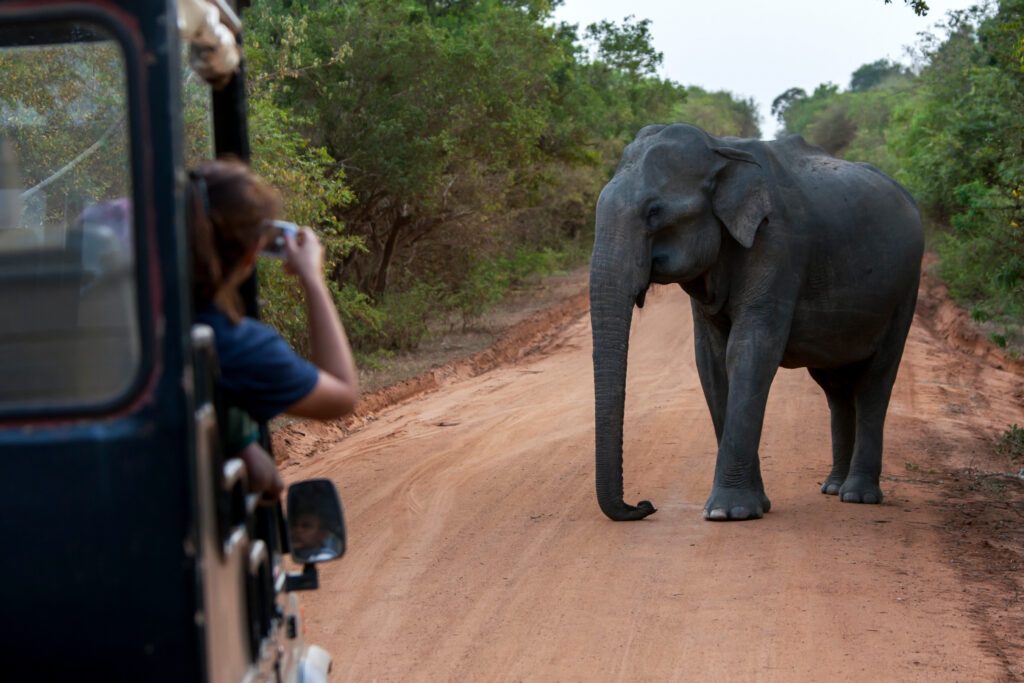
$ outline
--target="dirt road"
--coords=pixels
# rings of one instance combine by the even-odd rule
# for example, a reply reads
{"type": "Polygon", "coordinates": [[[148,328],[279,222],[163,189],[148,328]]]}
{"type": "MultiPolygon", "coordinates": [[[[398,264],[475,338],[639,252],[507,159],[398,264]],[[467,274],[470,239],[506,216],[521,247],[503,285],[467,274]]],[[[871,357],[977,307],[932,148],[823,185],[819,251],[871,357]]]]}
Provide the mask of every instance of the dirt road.
{"type": "Polygon", "coordinates": [[[334,680],[428,681],[817,680],[1019,680],[1024,673],[1023,520],[1019,481],[981,473],[1012,466],[992,455],[993,435],[1024,418],[1021,368],[965,343],[949,309],[925,298],[908,343],[887,422],[882,506],[845,505],[818,491],[830,464],[829,417],[823,394],[804,371],[780,370],[770,396],[761,447],[762,468],[773,510],[758,522],[710,523],[700,517],[713,474],[716,441],[695,370],[688,300],[677,288],[659,288],[634,318],[629,364],[625,445],[626,501],[649,498],[660,511],[633,524],[609,522],[596,506],[593,478],[593,402],[589,317],[578,313],[529,355],[478,376],[463,378],[377,413],[347,438],[335,440],[338,429],[299,423],[282,430],[275,440],[297,454],[283,467],[288,480],[329,476],[342,493],[349,529],[349,554],[341,561],[321,566],[322,590],[304,596],[308,638],[334,654],[334,680]]]}

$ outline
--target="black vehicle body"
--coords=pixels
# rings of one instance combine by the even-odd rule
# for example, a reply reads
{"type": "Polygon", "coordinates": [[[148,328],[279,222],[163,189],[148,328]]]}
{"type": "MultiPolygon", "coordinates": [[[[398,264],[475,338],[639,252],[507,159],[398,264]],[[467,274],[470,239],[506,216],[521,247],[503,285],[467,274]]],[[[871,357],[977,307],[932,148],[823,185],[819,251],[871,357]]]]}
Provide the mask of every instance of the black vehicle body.
{"type": "MultiPolygon", "coordinates": [[[[244,465],[220,453],[215,386],[216,361],[209,330],[193,326],[184,202],[185,170],[182,152],[181,53],[174,0],[103,0],[96,2],[32,2],[0,0],[0,48],[93,40],[121,55],[124,121],[119,131],[130,157],[124,168],[130,214],[130,259],[117,275],[84,275],[73,242],[78,233],[65,219],[60,247],[0,251],[0,359],[0,434],[0,601],[4,614],[0,635],[0,680],[204,681],[301,679],[306,655],[293,588],[316,587],[315,568],[309,564],[304,575],[288,576],[282,567],[287,542],[281,506],[259,506],[246,489],[244,465]],[[86,300],[109,280],[127,304],[120,323],[84,323],[86,300]]],[[[243,74],[237,72],[226,86],[212,94],[216,150],[247,158],[243,74]]],[[[23,101],[8,98],[0,110],[30,119],[23,101]]],[[[36,76],[29,59],[16,65],[29,80],[36,76]]],[[[17,129],[0,121],[0,136],[25,134],[17,129]]],[[[52,192],[40,215],[57,210],[52,192]]],[[[74,54],[78,70],[94,56],[74,54]]],[[[250,286],[245,296],[254,308],[255,290],[250,286]]]]}

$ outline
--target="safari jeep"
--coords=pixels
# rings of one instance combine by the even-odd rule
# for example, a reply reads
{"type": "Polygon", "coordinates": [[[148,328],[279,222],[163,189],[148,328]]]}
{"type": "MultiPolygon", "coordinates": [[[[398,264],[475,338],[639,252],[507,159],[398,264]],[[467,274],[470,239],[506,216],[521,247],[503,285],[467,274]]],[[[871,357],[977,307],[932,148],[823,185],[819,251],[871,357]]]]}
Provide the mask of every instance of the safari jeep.
{"type": "MultiPolygon", "coordinates": [[[[206,110],[208,155],[248,156],[238,8],[219,0],[104,0],[96,2],[0,0],[0,535],[1,681],[325,681],[331,659],[324,650],[306,645],[295,591],[317,588],[316,562],[344,553],[344,528],[337,493],[330,481],[299,482],[288,493],[288,510],[315,511],[333,520],[334,551],[298,560],[304,571],[287,571],[288,529],[280,502],[266,503],[248,492],[245,465],[221,450],[223,411],[216,389],[217,366],[211,330],[192,322],[188,236],[184,223],[185,147],[206,144],[184,135],[183,102],[197,100],[206,110]]],[[[244,292],[250,314],[257,314],[255,282],[244,292]]]]}

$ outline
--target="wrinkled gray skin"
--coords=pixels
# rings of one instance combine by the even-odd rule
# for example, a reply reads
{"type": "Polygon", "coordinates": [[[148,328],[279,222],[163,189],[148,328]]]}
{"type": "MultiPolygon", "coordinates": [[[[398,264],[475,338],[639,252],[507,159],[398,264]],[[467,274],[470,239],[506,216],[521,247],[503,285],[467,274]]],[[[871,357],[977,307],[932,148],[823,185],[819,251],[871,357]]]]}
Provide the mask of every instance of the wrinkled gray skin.
{"type": "Polygon", "coordinates": [[[713,137],[688,124],[647,126],[625,150],[619,167],[598,200],[590,283],[596,410],[596,481],[599,506],[613,520],[638,520],[656,511],[648,500],[633,506],[623,502],[622,443],[627,351],[633,305],[641,306],[650,283],[678,283],[691,296],[697,368],[719,444],[713,487],[703,510],[706,520],[758,519],[771,508],[761,477],[758,450],[768,392],[778,367],[805,367],[824,390],[831,412],[833,466],[821,489],[845,502],[879,503],[883,426],[891,391],[915,306],[924,241],[920,218],[914,199],[895,181],[869,165],[838,160],[795,136],[772,142],[713,137]]]}

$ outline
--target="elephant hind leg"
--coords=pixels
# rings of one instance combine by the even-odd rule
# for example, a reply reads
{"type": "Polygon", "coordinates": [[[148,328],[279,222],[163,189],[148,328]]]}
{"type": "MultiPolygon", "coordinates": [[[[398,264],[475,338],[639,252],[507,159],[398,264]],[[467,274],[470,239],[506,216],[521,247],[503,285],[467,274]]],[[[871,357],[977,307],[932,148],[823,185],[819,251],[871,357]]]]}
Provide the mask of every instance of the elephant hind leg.
{"type": "Polygon", "coordinates": [[[863,503],[881,503],[882,494],[879,484],[882,462],[884,424],[893,386],[896,378],[906,339],[913,317],[917,294],[916,286],[896,310],[876,353],[864,362],[854,387],[854,409],[856,418],[855,441],[848,474],[839,491],[840,500],[844,502],[863,503]]]}
{"type": "Polygon", "coordinates": [[[825,392],[831,415],[832,469],[821,486],[822,493],[832,495],[838,494],[849,473],[850,465],[854,450],[856,430],[856,416],[854,394],[854,387],[861,368],[859,364],[833,369],[810,368],[809,373],[825,392]]]}

